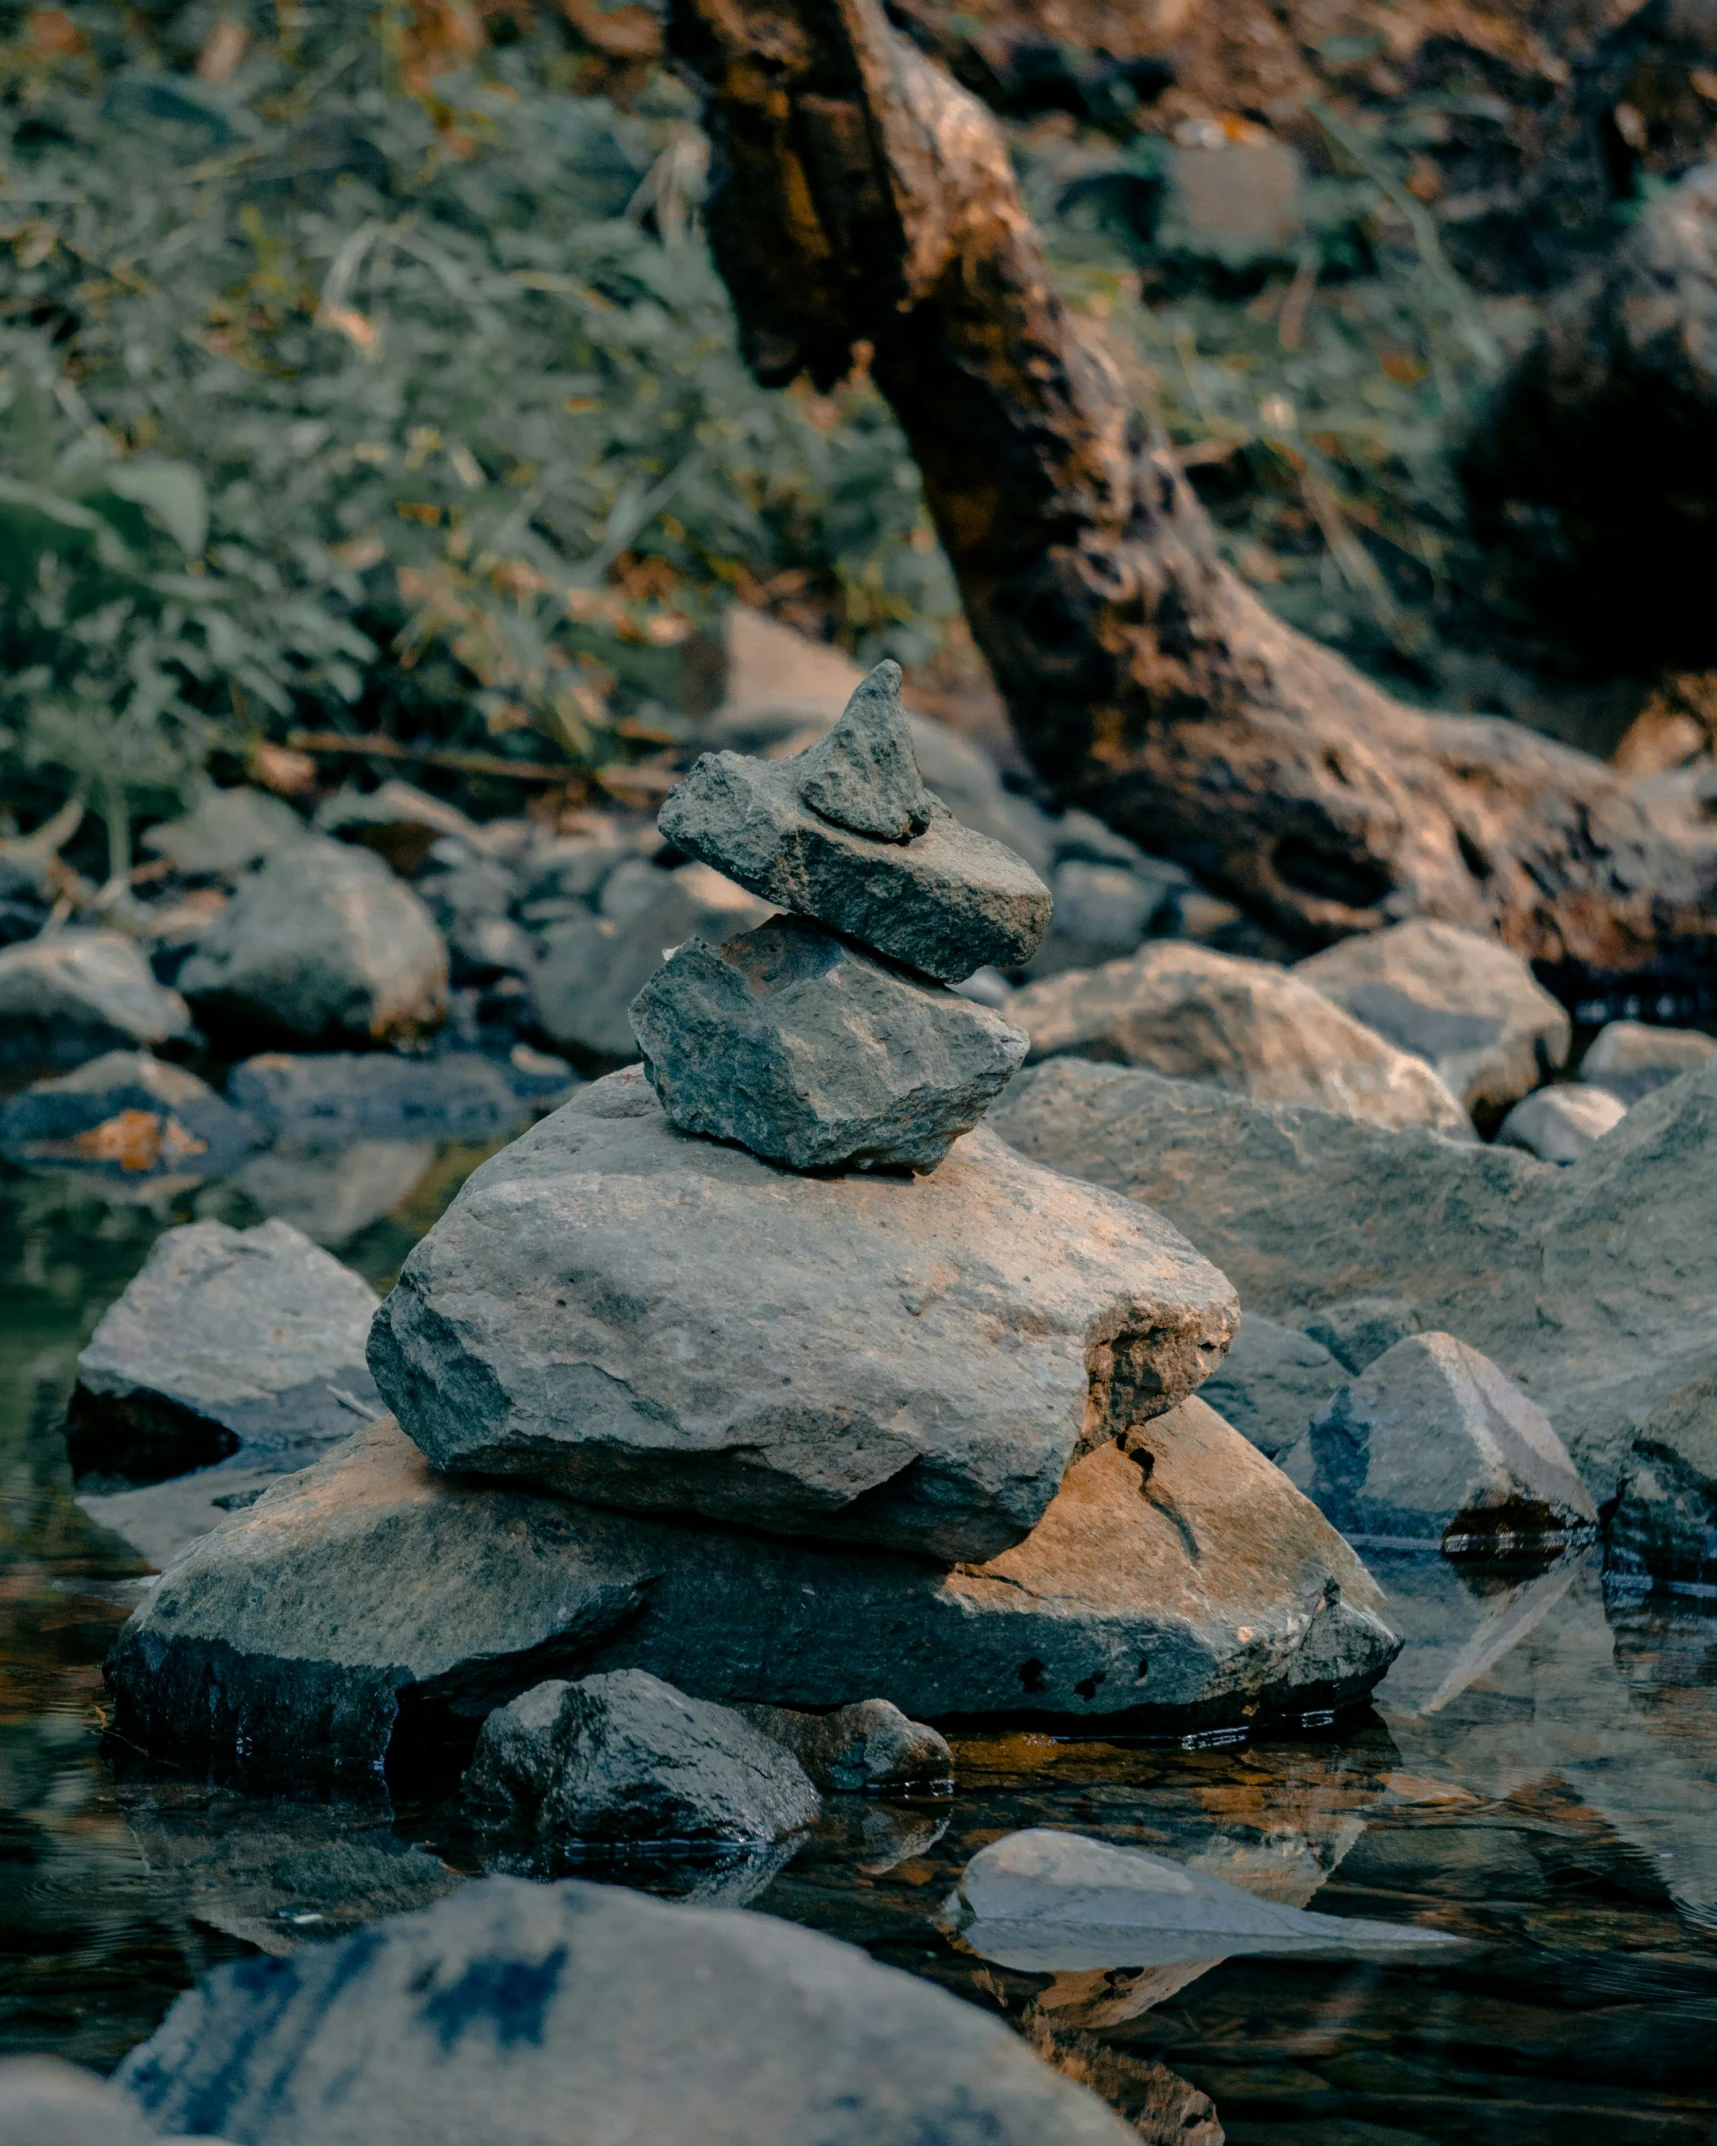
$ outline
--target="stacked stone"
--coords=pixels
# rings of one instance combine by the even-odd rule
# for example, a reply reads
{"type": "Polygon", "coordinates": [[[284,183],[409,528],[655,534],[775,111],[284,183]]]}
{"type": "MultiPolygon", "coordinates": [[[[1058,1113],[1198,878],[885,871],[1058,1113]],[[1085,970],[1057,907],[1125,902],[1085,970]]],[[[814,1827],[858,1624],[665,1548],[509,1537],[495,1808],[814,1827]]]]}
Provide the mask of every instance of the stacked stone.
{"type": "Polygon", "coordinates": [[[934,1168],[1022,1064],[1030,1039],[995,1012],[947,989],[984,965],[1012,969],[1031,957],[1049,925],[1051,895],[1030,865],[1003,845],[960,824],[922,781],[899,696],[900,666],[885,660],[860,684],[831,732],[799,757],[776,763],[727,752],[705,756],[665,803],[658,825],[670,843],[788,912],[717,948],[695,939],[673,952],[632,1004],[632,1020],[647,1074],[670,1120],[685,1131],[738,1142],[760,1156],[801,1170],[934,1168]]]}

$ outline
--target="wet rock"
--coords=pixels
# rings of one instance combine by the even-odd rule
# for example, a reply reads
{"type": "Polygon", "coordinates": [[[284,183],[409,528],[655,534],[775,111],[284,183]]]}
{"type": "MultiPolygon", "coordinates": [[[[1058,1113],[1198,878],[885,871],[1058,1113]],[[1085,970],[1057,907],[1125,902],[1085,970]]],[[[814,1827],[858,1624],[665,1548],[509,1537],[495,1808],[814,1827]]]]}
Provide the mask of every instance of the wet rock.
{"type": "Polygon", "coordinates": [[[768,909],[707,867],[693,865],[668,874],[634,857],[610,871],[602,886],[603,913],[578,913],[552,931],[543,960],[530,981],[537,1026],[558,1045],[599,1061],[631,1061],[638,1055],[628,1009],[667,952],[695,936],[714,945],[764,922],[768,909]]]}
{"type": "Polygon", "coordinates": [[[446,839],[481,841],[481,832],[471,819],[455,807],[397,779],[389,779],[367,794],[346,787],[319,808],[314,821],[318,830],[374,851],[401,877],[412,878],[422,868],[436,842],[446,839]]]}
{"type": "Polygon", "coordinates": [[[282,1139],[247,1163],[233,1182],[266,1214],[286,1222],[319,1245],[336,1251],[406,1203],[436,1162],[436,1143],[426,1139],[357,1139],[338,1145],[282,1139]]]}
{"type": "Polygon", "coordinates": [[[908,1547],[951,1558],[992,1556],[1042,1516],[1076,1448],[1172,1405],[1204,1379],[1228,1342],[1237,1312],[1226,1282],[1146,1212],[1027,1165],[980,1127],[923,1179],[788,1177],[739,1149],[685,1136],[672,1128],[639,1071],[599,1081],[480,1168],[409,1258],[372,1331],[371,1366],[390,1403],[436,1465],[525,1478],[582,1498],[908,1547]]]}
{"type": "Polygon", "coordinates": [[[1649,1582],[1707,1597],[1717,1595],[1717,1372],[1674,1393],[1653,1412],[1637,1434],[1620,1482],[1619,1501],[1607,1528],[1606,1573],[1619,1580],[1649,1582]]]}
{"type": "Polygon", "coordinates": [[[0,949],[0,1064],[16,1067],[72,1066],[104,1053],[187,1040],[195,1031],[182,995],[159,984],[135,944],[117,932],[67,930],[0,949]]]}
{"type": "Polygon", "coordinates": [[[69,1075],[36,1083],[0,1105],[0,1153],[15,1163],[181,1176],[225,1175],[260,1141],[257,1128],[195,1075],[140,1051],[113,1051],[87,1063],[69,1075]]]}
{"type": "Polygon", "coordinates": [[[69,1409],[68,1442],[74,1470],[152,1481],[223,1458],[243,1446],[257,1453],[284,1456],[345,1438],[377,1401],[364,1361],[365,1338],[377,1300],[367,1284],[283,1221],[273,1219],[248,1231],[206,1221],[168,1230],[156,1242],[141,1272],[105,1314],[78,1360],[78,1380],[69,1409]]]}
{"type": "Polygon", "coordinates": [[[992,1715],[1124,1724],[1154,1734],[1330,1708],[1364,1694],[1396,1652],[1370,1575],[1314,1507],[1216,1415],[1195,1401],[1078,1460],[1033,1535],[987,1565],[939,1569],[917,1557],[622,1514],[438,1474],[389,1418],[233,1514],[168,1569],[122,1632],[107,1666],[120,1733],[181,1765],[256,1787],[408,1780],[445,1752],[468,1756],[482,1715],[549,1676],[638,1667],[699,1698],[818,1711],[847,1706],[855,1690],[883,1696],[915,1720],[992,1715]]]}
{"type": "Polygon", "coordinates": [[[1351,937],[1297,964],[1294,973],[1396,1046],[1427,1059],[1467,1110],[1495,1122],[1509,1107],[1565,1065],[1572,1025],[1561,1004],[1538,984],[1524,958],[1492,938],[1432,919],[1415,919],[1378,933],[1351,937]]]}
{"type": "Polygon", "coordinates": [[[159,2130],[197,2119],[259,2146],[392,2146],[396,2140],[505,2140],[509,2146],[560,2146],[573,2135],[722,2146],[905,2146],[968,2135],[995,2146],[1122,2146],[1135,2134],[1093,2095],[1039,2062],[1005,2022],[832,1939],[766,1915],[665,1904],[626,1888],[494,1878],[467,1886],[429,1909],[281,1961],[223,1967],[178,2002],[159,2031],[122,2066],[117,2082],[159,2130]]]}
{"type": "Polygon", "coordinates": [[[1135,1967],[1245,1955],[1315,1954],[1389,1958],[1454,1947],[1461,1941],[1435,1929],[1312,1913],[1265,1898],[1162,1856],[1064,1831],[1034,1828],[1005,1836],[979,1851],[967,1865],[945,1913],[967,1943],[987,1959],[1026,1972],[1135,1967]]]}
{"type": "Polygon", "coordinates": [[[1717,1040],[1698,1031],[1669,1029],[1628,1021],[1615,1021],[1605,1026],[1585,1053],[1577,1076],[1579,1082],[1602,1089],[1629,1107],[1673,1079],[1704,1066],[1717,1052],[1717,1040]]]}
{"type": "Polygon", "coordinates": [[[156,825],[142,836],[143,846],[185,876],[231,878],[268,857],[306,840],[309,832],[300,817],[283,800],[251,787],[209,790],[184,817],[156,825]]]}
{"type": "Polygon", "coordinates": [[[1313,1415],[1343,1382],[1344,1370],[1326,1346],[1307,1334],[1249,1312],[1244,1313],[1229,1352],[1201,1390],[1202,1398],[1261,1452],[1274,1461],[1305,1434],[1313,1415]]]}
{"type": "Polygon", "coordinates": [[[514,1129],[537,1107],[564,1099],[579,1083],[566,1062],[524,1049],[503,1061],[475,1052],[449,1052],[429,1059],[387,1053],[260,1054],[236,1067],[228,1080],[228,1096],[244,1112],[277,1131],[305,1140],[318,1138],[398,1137],[427,1133],[443,1138],[477,1136],[514,1129]]]}
{"type": "Polygon", "coordinates": [[[1508,1554],[1554,1547],[1593,1531],[1598,1514],[1548,1416],[1485,1357],[1446,1333],[1431,1332],[1404,1338],[1328,1401],[1311,1421],[1301,1450],[1284,1457],[1284,1466],[1338,1529],[1353,1539],[1440,1541],[1449,1553],[1508,1554]]]}
{"type": "Polygon", "coordinates": [[[1030,1034],[1032,1060],[1066,1056],[1147,1067],[1173,1078],[1210,1082],[1262,1100],[1306,1103],[1391,1126],[1425,1124],[1458,1137],[1473,1137],[1465,1113],[1429,1065],[1385,1041],[1287,970],[1180,942],[1155,942],[1131,958],[1033,984],[1010,1001],[1009,1017],[1030,1034]]]}
{"type": "MultiPolygon", "coordinates": [[[[281,1471],[277,1460],[275,1466],[247,1467],[231,1463],[200,1468],[196,1472],[137,1488],[79,1495],[75,1502],[92,1521],[121,1538],[151,1571],[162,1571],[182,1551],[216,1526],[232,1511],[245,1508],[276,1481],[281,1471]]],[[[346,1419],[349,1426],[361,1420],[355,1412],[346,1419]]]]}
{"type": "Polygon", "coordinates": [[[1358,1374],[1399,1341],[1420,1330],[1421,1322],[1414,1307],[1400,1298],[1364,1295],[1297,1314],[1291,1322],[1331,1354],[1348,1373],[1358,1374]]]}
{"type": "Polygon", "coordinates": [[[799,1169],[935,1168],[957,1136],[970,1130],[1024,1058],[1028,1039],[998,1014],[850,946],[804,919],[783,916],[716,949],[696,939],[680,947],[652,976],[632,1005],[631,1018],[648,1076],[672,1122],[685,1131],[737,1141],[754,1153],[799,1169]]]}
{"type": "Polygon", "coordinates": [[[1012,968],[1031,957],[1050,921],[1050,893],[1026,861],[1001,844],[962,825],[920,784],[914,794],[900,761],[912,759],[898,708],[898,668],[883,664],[863,683],[830,735],[795,758],[770,763],[733,753],[705,754],[669,797],[657,819],[665,838],[773,904],[813,918],[891,958],[947,984],[957,982],[981,965],[1012,968]],[[832,798],[830,767],[840,768],[839,818],[828,817],[816,800],[832,798]],[[867,820],[904,832],[887,838],[855,823],[867,820]]]}
{"type": "Polygon", "coordinates": [[[128,2099],[95,2074],[55,2058],[31,2056],[0,2059],[0,2134],[10,2146],[159,2146],[158,2134],[128,2099]]]}
{"type": "Polygon", "coordinates": [[[945,1739],[931,1726],[910,1720],[887,1699],[870,1699],[817,1715],[761,1705],[741,1705],[738,1710],[758,1729],[790,1751],[816,1788],[836,1793],[938,1788],[952,1785],[954,1755],[945,1739]]]}
{"type": "Polygon", "coordinates": [[[1508,1113],[1497,1134],[1498,1144],[1524,1150],[1545,1162],[1566,1166],[1580,1160],[1596,1142],[1612,1130],[1627,1113],[1627,1105],[1603,1088],[1561,1084],[1528,1096],[1508,1113]]]}
{"type": "Polygon", "coordinates": [[[792,1753],[731,1708],[692,1698],[639,1669],[536,1685],[486,1719],[462,1787],[467,1806],[482,1823],[501,1823],[560,1844],[632,1842],[747,1843],[779,1840],[810,1824],[821,1808],[816,1789],[792,1753]]]}
{"type": "Polygon", "coordinates": [[[231,1032],[262,1030],[331,1043],[362,1038],[376,1044],[413,1037],[439,1024],[447,1009],[447,951],[423,903],[376,856],[337,842],[314,837],[274,853],[244,882],[207,932],[179,977],[184,993],[207,1022],[231,1032]]]}

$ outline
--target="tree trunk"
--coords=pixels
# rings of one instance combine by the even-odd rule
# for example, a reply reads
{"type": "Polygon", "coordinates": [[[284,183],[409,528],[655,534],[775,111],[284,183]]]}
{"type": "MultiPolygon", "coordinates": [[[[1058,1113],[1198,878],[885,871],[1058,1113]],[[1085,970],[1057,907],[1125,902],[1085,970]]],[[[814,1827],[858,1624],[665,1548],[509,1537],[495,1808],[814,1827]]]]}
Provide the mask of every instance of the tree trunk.
{"type": "Polygon", "coordinates": [[[1269,614],[1218,558],[1208,521],[1179,474],[1144,438],[1110,361],[1084,338],[1061,300],[989,114],[889,27],[880,0],[671,0],[670,47],[705,85],[715,156],[709,222],[716,258],[736,303],[749,362],[765,382],[840,379],[868,344],[873,374],[904,426],[978,640],[1031,760],[1058,797],[1090,807],[1152,851],[1174,857],[1307,946],[1423,914],[1495,932],[1568,983],[1704,964],[1717,922],[1710,865],[1659,834],[1605,766],[1499,719],[1440,717],[1408,708],[1269,614]]]}

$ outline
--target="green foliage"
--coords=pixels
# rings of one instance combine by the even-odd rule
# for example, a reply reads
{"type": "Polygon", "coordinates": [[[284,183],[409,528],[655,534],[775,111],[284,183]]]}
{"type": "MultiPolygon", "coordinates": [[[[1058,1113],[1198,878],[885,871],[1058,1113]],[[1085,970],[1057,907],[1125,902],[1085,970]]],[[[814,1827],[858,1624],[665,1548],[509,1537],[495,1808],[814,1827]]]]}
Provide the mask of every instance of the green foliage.
{"type": "Polygon", "coordinates": [[[926,654],[954,599],[902,441],[877,396],[860,383],[827,398],[760,392],[738,361],[727,302],[695,225],[703,154],[682,93],[664,79],[630,113],[573,93],[555,33],[526,36],[463,73],[429,76],[409,24],[389,9],[271,12],[224,86],[190,69],[215,17],[192,8],[148,20],[92,4],[51,16],[0,11],[0,235],[11,247],[0,312],[5,646],[13,654],[0,761],[9,789],[33,769],[148,800],[221,741],[340,726],[587,766],[624,753],[620,735],[673,725],[685,638],[732,595],[796,592],[861,653],[926,654]]]}

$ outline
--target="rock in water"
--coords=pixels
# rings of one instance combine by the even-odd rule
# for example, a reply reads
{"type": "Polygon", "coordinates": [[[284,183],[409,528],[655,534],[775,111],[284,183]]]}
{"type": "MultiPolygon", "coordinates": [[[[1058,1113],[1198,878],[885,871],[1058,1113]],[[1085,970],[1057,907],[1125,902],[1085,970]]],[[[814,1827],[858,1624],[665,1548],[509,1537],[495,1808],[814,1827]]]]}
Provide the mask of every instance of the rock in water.
{"type": "Polygon", "coordinates": [[[1287,970],[1183,942],[1159,940],[1130,958],[1087,971],[1071,971],[1026,988],[1009,1002],[1008,1017],[1030,1033],[1033,1061],[1068,1055],[1148,1067],[1169,1077],[1213,1083],[1263,1100],[1306,1103],[1394,1127],[1423,1124],[1466,1140],[1473,1136],[1466,1114],[1433,1070],[1419,1057],[1397,1049],[1287,970]]]}
{"type": "Polygon", "coordinates": [[[1376,1360],[1366,1372],[1332,1396],[1310,1423],[1302,1452],[1284,1456],[1284,1465],[1337,1527],[1350,1537],[1435,1542],[1457,1552],[1544,1549],[1594,1531],[1598,1514],[1548,1416],[1485,1357],[1444,1332],[1411,1335],[1376,1360]]]}
{"type": "Polygon", "coordinates": [[[883,663],[859,686],[834,730],[803,754],[773,763],[730,752],[704,755],[664,803],[657,823],[666,839],[777,906],[808,916],[942,983],[956,983],[980,967],[1016,968],[1035,951],[1048,925],[1052,898],[1040,878],[1013,850],[960,824],[922,784],[898,697],[899,667],[883,663]]]}
{"type": "Polygon", "coordinates": [[[790,1751],[816,1787],[829,1792],[849,1793],[950,1787],[953,1775],[953,1754],[946,1740],[932,1726],[912,1721],[887,1699],[870,1699],[820,1714],[752,1704],[737,1709],[756,1727],[790,1751]]]}
{"type": "Polygon", "coordinates": [[[1708,1598],[1717,1595],[1717,1374],[1710,1374],[1672,1395],[1651,1414],[1637,1435],[1619,1486],[1619,1501],[1606,1530],[1606,1574],[1613,1580],[1663,1583],[1672,1589],[1708,1598]]]}
{"type": "Polygon", "coordinates": [[[243,1447],[280,1456],[345,1438],[379,1403],[364,1362],[366,1334],[378,1300],[365,1282],[285,1222],[275,1218],[246,1232],[210,1220],[168,1230],[157,1240],[144,1267],[105,1314],[78,1360],[78,1382],[69,1408],[68,1439],[74,1470],[151,1481],[213,1462],[243,1447]]]}
{"type": "Polygon", "coordinates": [[[116,1049],[130,1049],[189,1039],[194,1033],[188,1007],[178,992],[161,987],[135,943],[114,932],[69,930],[0,949],[0,1063],[24,1067],[74,1065],[116,1049]]]}
{"type": "Polygon", "coordinates": [[[670,1125],[639,1071],[595,1083],[478,1170],[408,1260],[371,1333],[371,1362],[379,1387],[436,1466],[523,1478],[589,1500],[910,1548],[947,1558],[988,1557],[1028,1532],[1043,1514],[1076,1450],[1180,1401],[1217,1363],[1238,1317],[1226,1280],[1145,1211],[1026,1164],[980,1127],[923,1179],[789,1177],[738,1149],[684,1136],[670,1125]]]}
{"type": "Polygon", "coordinates": [[[158,2130],[217,2125],[250,2146],[412,2146],[454,2140],[522,2146],[916,2146],[971,2140],[998,2146],[1124,2146],[1137,2135],[1093,2094],[1041,2063],[1005,2022],[824,1935],[744,1910],[674,1906],[619,1887],[495,1878],[470,1885],[430,1908],[282,1960],[222,1967],[179,2001],[156,2034],[123,2065],[117,2082],[158,2130]]]}
{"type": "Polygon", "coordinates": [[[1033,1534],[986,1565],[940,1569],[919,1557],[624,1514],[440,1476],[389,1418],[277,1486],[191,1547],[164,1575],[123,1630],[108,1664],[119,1732],[177,1764],[252,1786],[409,1779],[440,1748],[468,1753],[481,1715],[549,1676],[638,1667],[699,1698],[818,1711],[846,1706],[855,1690],[885,1697],[916,1721],[1001,1714],[1174,1733],[1344,1705],[1371,1689],[1398,1650],[1370,1575],[1313,1504],[1197,1399],[1078,1460],[1033,1534]]]}
{"type": "Polygon", "coordinates": [[[1669,1029],[1619,1020],[1604,1027],[1584,1055],[1578,1073],[1579,1082],[1603,1089],[1629,1107],[1671,1080],[1704,1066],[1717,1052],[1717,1040],[1698,1031],[1669,1029]]]}
{"type": "Polygon", "coordinates": [[[1627,1105],[1607,1090],[1594,1086],[1563,1085],[1544,1089],[1527,1097],[1506,1115],[1497,1136],[1498,1144],[1525,1150],[1545,1162],[1566,1166],[1579,1160],[1627,1115],[1627,1105]]]}
{"type": "Polygon", "coordinates": [[[199,1177],[225,1174],[235,1168],[262,1137],[250,1122],[194,1074],[142,1051],[110,1051],[62,1078],[38,1082],[0,1106],[0,1152],[15,1163],[116,1171],[137,1175],[199,1177]]]}
{"type": "Polygon", "coordinates": [[[510,1131],[543,1104],[561,1101],[579,1082],[566,1062],[520,1047],[507,1062],[473,1051],[455,1051],[427,1059],[384,1053],[259,1054],[236,1067],[228,1080],[228,1094],[239,1107],[272,1128],[303,1140],[423,1136],[446,1138],[510,1131]]]}
{"type": "Polygon", "coordinates": [[[1347,939],[1297,964],[1293,973],[1395,1045],[1428,1060],[1463,1105],[1492,1125],[1511,1105],[1565,1065],[1572,1025],[1561,1004],[1538,984],[1524,958],[1494,939],[1437,920],[1415,919],[1380,932],[1347,939]]]}
{"type": "Polygon", "coordinates": [[[1344,1369],[1327,1348],[1309,1335],[1247,1311],[1226,1357],[1201,1390],[1202,1399],[1272,1461],[1303,1437],[1314,1414],[1343,1382],[1344,1369]]]}
{"type": "Polygon", "coordinates": [[[178,979],[186,995],[210,1024],[243,1034],[258,1030],[318,1041],[383,1043],[414,1036],[437,1025],[447,1012],[448,953],[424,904],[373,853],[323,838],[308,838],[273,853],[243,884],[206,933],[178,979]]]}
{"type": "Polygon", "coordinates": [[[821,1810],[817,1791],[792,1753],[732,1709],[688,1696],[641,1670],[622,1670],[536,1686],[487,1717],[464,1781],[465,1802],[481,1822],[499,1821],[552,1844],[641,1842],[738,1844],[776,1841],[808,1825],[821,1810]]]}
{"type": "Polygon", "coordinates": [[[970,1130],[1025,1056],[1028,1039],[998,1013],[853,948],[804,919],[783,916],[716,949],[696,939],[677,948],[635,999],[630,1013],[648,1077],[671,1121],[685,1131],[737,1141],[757,1155],[803,1170],[851,1168],[934,1169],[958,1135],[970,1130]]]}

